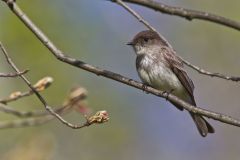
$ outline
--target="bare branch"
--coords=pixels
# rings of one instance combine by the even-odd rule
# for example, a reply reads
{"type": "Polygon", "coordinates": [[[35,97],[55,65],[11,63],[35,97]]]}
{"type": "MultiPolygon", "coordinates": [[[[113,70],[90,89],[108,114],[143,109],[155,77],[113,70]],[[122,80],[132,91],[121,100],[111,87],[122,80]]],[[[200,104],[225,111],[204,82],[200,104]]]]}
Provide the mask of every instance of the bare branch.
{"type": "MultiPolygon", "coordinates": [[[[228,27],[235,29],[239,31],[240,31],[240,23],[230,19],[220,16],[216,15],[211,13],[194,10],[182,8],[183,7],[176,7],[164,4],[161,2],[157,2],[153,0],[123,0],[123,1],[136,4],[150,8],[163,13],[166,14],[178,16],[185,18],[188,20],[198,19],[207,21],[222,25],[228,27]]],[[[118,0],[113,0],[111,1],[115,2],[118,0]]]]}
{"type": "MultiPolygon", "coordinates": [[[[0,111],[14,115],[20,117],[32,117],[30,118],[22,119],[9,121],[5,122],[0,122],[0,129],[11,128],[25,127],[41,125],[46,123],[54,119],[55,118],[52,114],[51,116],[48,111],[35,111],[23,112],[15,110],[8,106],[1,104],[0,105],[0,111]]],[[[74,109],[80,106],[78,105],[83,105],[82,100],[86,99],[87,93],[87,92],[84,88],[80,87],[74,87],[70,92],[67,98],[62,107],[60,107],[53,110],[60,115],[64,115],[68,113],[73,109],[74,109]]],[[[78,126],[81,128],[89,126],[93,124],[98,124],[106,122],[109,120],[108,113],[105,111],[99,111],[94,115],[89,117],[85,115],[86,122],[78,126]]]]}
{"type": "MultiPolygon", "coordinates": [[[[15,109],[12,107],[10,107],[6,105],[0,103],[0,111],[3,112],[14,115],[15,116],[23,118],[24,116],[24,118],[29,117],[37,117],[42,116],[49,115],[49,112],[45,110],[33,111],[19,111],[15,109]]],[[[64,111],[67,107],[68,106],[63,106],[61,107],[53,110],[57,113],[60,113],[64,111]]]]}
{"type": "MultiPolygon", "coordinates": [[[[14,120],[5,122],[0,122],[0,129],[12,128],[27,127],[41,125],[46,123],[56,118],[52,115],[46,115],[46,116],[30,118],[14,120]]],[[[98,111],[96,114],[88,118],[86,118],[86,122],[78,126],[80,127],[77,128],[82,128],[87,127],[93,124],[99,124],[107,122],[109,120],[108,115],[106,111],[98,111]]]]}
{"type": "MultiPolygon", "coordinates": [[[[19,111],[8,106],[1,104],[0,105],[0,111],[14,115],[22,118],[24,117],[25,119],[14,120],[5,122],[0,122],[0,129],[11,128],[25,127],[41,125],[46,123],[54,119],[55,117],[45,110],[46,111],[31,111],[27,112],[19,111]],[[26,118],[27,117],[32,117],[30,118],[26,118]]],[[[79,87],[72,89],[69,94],[66,101],[65,101],[63,106],[55,109],[53,110],[60,115],[64,115],[72,110],[82,104],[81,102],[86,98],[87,91],[83,88],[82,87],[79,87]]],[[[89,117],[85,115],[86,122],[78,126],[81,128],[89,126],[93,124],[98,124],[106,122],[109,120],[108,113],[105,111],[99,111],[94,115],[89,117]]]]}
{"type": "MultiPolygon", "coordinates": [[[[54,116],[58,119],[64,124],[69,127],[73,129],[79,129],[99,122],[100,124],[99,120],[94,120],[90,121],[88,120],[92,117],[88,118],[86,116],[86,123],[79,125],[77,125],[70,123],[64,119],[49,106],[45,100],[40,94],[37,90],[38,88],[35,89],[27,79],[24,75],[20,75],[20,76],[23,80],[28,86],[35,94],[45,107],[45,108],[50,114],[54,116]]],[[[4,55],[7,61],[12,68],[18,73],[19,73],[19,70],[8,55],[7,51],[6,50],[0,42],[0,48],[1,48],[4,55]]],[[[103,118],[105,116],[109,116],[108,115],[104,115],[100,114],[101,115],[95,116],[95,118],[102,117],[101,120],[102,118],[102,123],[106,122],[109,119],[107,118],[103,118]]],[[[41,84],[43,83],[38,83],[41,84]]]]}
{"type": "Polygon", "coordinates": [[[14,128],[25,127],[35,126],[44,124],[54,119],[55,117],[51,115],[47,115],[47,116],[31,118],[24,119],[12,120],[13,121],[0,122],[0,129],[14,128]]]}
{"type": "Polygon", "coordinates": [[[0,73],[0,77],[9,78],[14,78],[19,76],[20,75],[27,73],[29,70],[23,70],[25,71],[21,71],[18,75],[18,73],[0,73]]]}
{"type": "Polygon", "coordinates": [[[227,76],[220,73],[213,73],[200,68],[200,67],[197,66],[192,64],[184,59],[182,57],[178,56],[179,60],[180,58],[184,64],[195,70],[199,73],[205,75],[213,77],[221,78],[222,79],[229,80],[237,82],[240,81],[240,77],[234,76],[227,76]]]}
{"type": "MultiPolygon", "coordinates": [[[[25,97],[30,96],[35,93],[31,90],[24,92],[16,91],[12,93],[7,97],[2,99],[0,99],[0,103],[6,104],[10,102],[15,101],[19,99],[25,97]]],[[[35,84],[34,83],[34,88],[39,92],[44,90],[49,87],[52,83],[53,82],[53,78],[51,77],[45,77],[41,79],[35,84]]],[[[4,50],[6,49],[2,48],[2,45],[0,41],[0,47],[3,51],[4,50]]]]}
{"type": "MultiPolygon", "coordinates": [[[[211,111],[206,110],[198,107],[198,108],[189,104],[175,96],[171,94],[164,94],[166,93],[160,90],[157,90],[151,87],[143,87],[143,84],[139,82],[133,80],[116,73],[98,68],[84,62],[67,56],[53,44],[43,32],[29,19],[17,5],[16,3],[12,2],[13,4],[9,6],[11,10],[35,35],[50,51],[57,59],[61,61],[82,69],[100,76],[100,75],[107,78],[117,81],[136,88],[140,89],[157,96],[162,97],[172,102],[181,106],[185,109],[191,112],[195,113],[200,114],[209,118],[211,118],[221,122],[229,124],[240,127],[240,120],[233,118],[229,116],[211,111]]],[[[54,114],[58,119],[59,119],[65,124],[69,126],[67,122],[56,115],[54,114]]],[[[48,111],[49,107],[44,103],[45,106],[48,111]]],[[[70,125],[71,128],[75,128],[75,126],[70,125]]],[[[51,109],[50,112],[52,113],[51,109]]]]}
{"type": "MultiPolygon", "coordinates": [[[[87,97],[86,95],[86,91],[84,88],[80,87],[76,88],[77,92],[78,90],[77,94],[75,90],[75,92],[71,91],[68,96],[66,101],[64,102],[62,106],[54,109],[54,112],[61,114],[65,113],[71,109],[75,108],[77,106],[82,105],[82,100],[83,100],[87,97]]],[[[36,117],[49,115],[49,112],[45,110],[35,111],[19,111],[1,103],[0,104],[0,111],[10,114],[11,114],[18,117],[36,117]]]]}
{"type": "Polygon", "coordinates": [[[172,48],[172,47],[168,41],[153,27],[138,14],[132,9],[128,6],[121,0],[116,0],[114,1],[125,9],[130,13],[143,24],[149,29],[157,33],[158,33],[158,34],[162,39],[165,43],[166,44],[170,47],[172,48]]]}
{"type": "Polygon", "coordinates": [[[33,94],[34,93],[30,91],[24,92],[17,91],[12,93],[7,97],[2,99],[0,99],[0,103],[6,104],[10,102],[15,101],[21,98],[29,96],[33,94]]]}

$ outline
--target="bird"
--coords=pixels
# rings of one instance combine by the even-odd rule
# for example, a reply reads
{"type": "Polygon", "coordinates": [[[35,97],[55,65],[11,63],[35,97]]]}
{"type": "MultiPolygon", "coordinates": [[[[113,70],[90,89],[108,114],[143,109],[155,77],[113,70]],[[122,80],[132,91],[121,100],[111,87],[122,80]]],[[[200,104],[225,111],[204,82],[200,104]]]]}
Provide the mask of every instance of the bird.
{"type": "MultiPolygon", "coordinates": [[[[128,44],[132,47],[136,54],[136,68],[139,76],[143,83],[156,89],[161,90],[167,93],[170,93],[185,101],[194,106],[196,106],[196,104],[193,92],[194,92],[194,85],[192,81],[189,77],[187,73],[184,69],[184,65],[181,59],[177,55],[175,51],[170,44],[166,41],[164,37],[156,32],[151,30],[145,30],[136,34],[132,40],[128,44]]],[[[208,133],[215,133],[214,128],[200,115],[196,113],[189,112],[199,132],[202,137],[206,137],[208,133]]],[[[176,103],[170,102],[178,109],[182,111],[185,109],[182,106],[176,103]]]]}

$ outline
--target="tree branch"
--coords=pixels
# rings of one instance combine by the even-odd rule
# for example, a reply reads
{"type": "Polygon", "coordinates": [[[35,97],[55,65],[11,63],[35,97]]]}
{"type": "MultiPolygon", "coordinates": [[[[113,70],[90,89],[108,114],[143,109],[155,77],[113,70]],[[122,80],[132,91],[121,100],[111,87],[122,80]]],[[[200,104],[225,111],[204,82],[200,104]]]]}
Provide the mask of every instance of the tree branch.
{"type": "MultiPolygon", "coordinates": [[[[239,31],[240,31],[240,23],[230,19],[220,16],[211,13],[205,12],[179,7],[170,6],[158,1],[159,2],[157,2],[153,0],[123,0],[123,1],[131,3],[136,4],[152,9],[160,12],[166,14],[173,15],[185,18],[188,20],[198,19],[207,21],[211,22],[225,26],[235,29],[239,31]]],[[[115,2],[118,0],[113,0],[111,1],[115,2]]]]}
{"type": "Polygon", "coordinates": [[[9,78],[14,78],[19,76],[28,72],[30,70],[23,70],[25,71],[21,71],[18,75],[18,73],[0,73],[0,77],[9,78]]]}
{"type": "MultiPolygon", "coordinates": [[[[46,123],[54,119],[56,117],[52,115],[46,115],[44,116],[31,118],[21,119],[9,121],[4,122],[0,122],[0,129],[12,128],[27,127],[41,125],[46,123]]],[[[79,124],[79,128],[82,128],[87,127],[93,124],[100,124],[105,122],[109,120],[108,115],[106,111],[98,111],[96,114],[88,118],[86,116],[86,122],[80,125],[79,124]]]]}
{"type": "MultiPolygon", "coordinates": [[[[10,94],[8,97],[0,99],[0,103],[6,104],[10,102],[15,101],[19,99],[25,97],[30,96],[35,93],[31,90],[24,92],[16,91],[10,94]]],[[[52,83],[53,82],[53,78],[51,77],[45,77],[41,79],[34,85],[34,88],[39,92],[44,90],[49,87],[52,83]]],[[[3,51],[2,45],[0,41],[0,47],[3,51]]]]}
{"type": "MultiPolygon", "coordinates": [[[[6,105],[0,103],[0,111],[3,112],[14,115],[15,116],[23,118],[30,117],[37,117],[49,115],[49,112],[45,110],[33,111],[19,111],[15,109],[12,108],[14,107],[10,107],[6,105]]],[[[67,106],[62,106],[58,108],[54,109],[55,112],[61,114],[63,111],[66,112],[66,110],[70,110],[68,109],[73,107],[69,106],[65,105],[67,106]]]]}
{"type": "Polygon", "coordinates": [[[125,9],[130,13],[138,20],[143,24],[149,29],[157,33],[159,33],[157,34],[161,37],[165,44],[172,48],[172,47],[168,41],[153,27],[138,14],[132,9],[128,6],[121,0],[114,0],[114,1],[125,9]]]}
{"type": "MultiPolygon", "coordinates": [[[[180,105],[185,109],[191,112],[195,113],[200,114],[209,118],[211,118],[221,122],[229,124],[240,127],[240,120],[233,118],[229,116],[211,111],[206,110],[204,109],[198,108],[189,104],[175,96],[171,94],[167,94],[161,90],[157,90],[151,87],[143,87],[143,84],[139,82],[133,80],[116,73],[98,68],[84,62],[67,56],[51,42],[45,34],[29,19],[17,5],[16,3],[12,2],[12,4],[8,5],[11,10],[35,35],[50,51],[57,59],[63,62],[82,69],[95,74],[101,76],[120,82],[138,89],[143,90],[154,95],[165,98],[167,100],[176,104],[180,105]]],[[[54,114],[54,116],[55,116],[65,124],[68,123],[58,117],[54,114]]],[[[44,104],[47,110],[48,110],[53,114],[52,112],[43,101],[44,104]]],[[[70,127],[74,128],[76,127],[72,126],[70,127]]]]}
{"type": "Polygon", "coordinates": [[[182,57],[178,56],[179,60],[180,58],[184,64],[197,71],[198,73],[212,77],[216,77],[221,79],[230,80],[235,82],[239,82],[240,81],[240,77],[236,76],[230,76],[224,75],[220,73],[213,73],[205,70],[197,66],[192,64],[184,59],[182,57]]]}
{"type": "MultiPolygon", "coordinates": [[[[86,118],[86,122],[84,124],[78,125],[77,125],[70,123],[64,119],[48,105],[44,98],[42,97],[38,91],[38,89],[42,90],[41,89],[41,88],[42,87],[38,88],[38,86],[41,86],[42,82],[37,83],[37,87],[32,86],[31,84],[24,75],[20,75],[20,76],[23,80],[37,97],[45,107],[45,108],[50,114],[58,119],[64,124],[69,127],[73,129],[79,129],[84,127],[89,126],[96,123],[103,123],[108,121],[109,119],[108,115],[106,111],[98,111],[94,116],[88,117],[84,117],[86,118]]],[[[7,61],[12,68],[19,74],[20,71],[19,70],[8,55],[7,51],[6,50],[0,42],[0,48],[2,51],[7,61]]],[[[74,101],[76,100],[74,99],[73,99],[74,101]]],[[[13,4],[12,7],[14,6],[13,4]]],[[[13,3],[15,3],[14,1],[13,3]]]]}
{"type": "Polygon", "coordinates": [[[0,122],[0,129],[14,128],[27,127],[41,125],[46,123],[54,119],[55,117],[51,115],[46,115],[46,116],[30,118],[14,120],[10,121],[2,122],[0,122]]]}
{"type": "MultiPolygon", "coordinates": [[[[68,96],[66,101],[65,101],[63,105],[57,108],[54,108],[54,112],[55,112],[61,115],[66,113],[74,108],[79,108],[81,105],[82,107],[81,102],[86,99],[87,95],[86,96],[87,92],[84,88],[80,87],[78,87],[73,90],[72,89],[68,96]]],[[[0,103],[0,111],[14,115],[18,117],[25,117],[23,118],[30,117],[37,117],[49,115],[49,112],[45,110],[33,111],[19,111],[8,106],[0,103]]],[[[43,79],[39,81],[38,82],[37,84],[43,80],[43,79]]]]}
{"type": "MultiPolygon", "coordinates": [[[[58,113],[60,115],[65,115],[74,109],[78,111],[78,109],[84,109],[84,111],[80,111],[84,116],[86,120],[82,125],[79,125],[79,128],[81,128],[89,126],[96,123],[99,124],[99,123],[103,123],[109,120],[107,111],[99,111],[92,116],[88,116],[87,113],[87,105],[86,107],[84,101],[87,97],[87,90],[82,87],[74,87],[70,92],[67,97],[67,98],[61,107],[55,108],[54,107],[54,112],[58,113]]],[[[10,121],[0,122],[0,129],[12,128],[25,127],[41,125],[46,123],[55,118],[55,117],[45,110],[33,111],[19,111],[8,106],[0,103],[0,111],[25,119],[12,120],[10,121]]],[[[43,81],[43,79],[37,82],[37,84],[41,84],[39,82],[43,81]]]]}

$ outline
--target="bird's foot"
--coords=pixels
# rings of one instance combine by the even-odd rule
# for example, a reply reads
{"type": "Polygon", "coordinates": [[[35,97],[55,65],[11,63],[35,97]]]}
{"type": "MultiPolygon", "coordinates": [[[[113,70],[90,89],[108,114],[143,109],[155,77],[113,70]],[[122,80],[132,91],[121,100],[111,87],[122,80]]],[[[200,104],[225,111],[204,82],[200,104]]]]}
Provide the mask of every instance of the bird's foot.
{"type": "Polygon", "coordinates": [[[175,90],[173,89],[172,89],[168,91],[163,91],[163,95],[165,95],[166,102],[167,100],[168,102],[168,98],[169,94],[173,94],[171,93],[175,90]]]}
{"type": "Polygon", "coordinates": [[[148,92],[146,90],[148,86],[147,84],[143,83],[142,86],[143,93],[144,92],[148,94],[148,92]]]}

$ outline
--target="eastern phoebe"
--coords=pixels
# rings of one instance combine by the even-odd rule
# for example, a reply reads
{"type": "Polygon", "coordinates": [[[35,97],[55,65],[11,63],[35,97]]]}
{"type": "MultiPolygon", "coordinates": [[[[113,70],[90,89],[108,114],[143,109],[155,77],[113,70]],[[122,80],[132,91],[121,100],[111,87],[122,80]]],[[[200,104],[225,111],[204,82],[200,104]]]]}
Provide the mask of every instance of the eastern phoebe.
{"type": "MultiPolygon", "coordinates": [[[[132,46],[137,56],[136,61],[136,66],[138,74],[144,84],[151,86],[156,89],[159,89],[168,92],[172,92],[171,93],[194,106],[196,106],[193,93],[194,85],[192,81],[184,70],[182,61],[178,58],[175,52],[169,44],[154,31],[147,30],[139,33],[134,37],[132,41],[127,44],[132,46]]],[[[200,115],[189,112],[195,123],[201,136],[205,137],[209,133],[214,133],[214,128],[200,115]]],[[[173,103],[178,109],[182,111],[183,107],[173,103]]]]}

